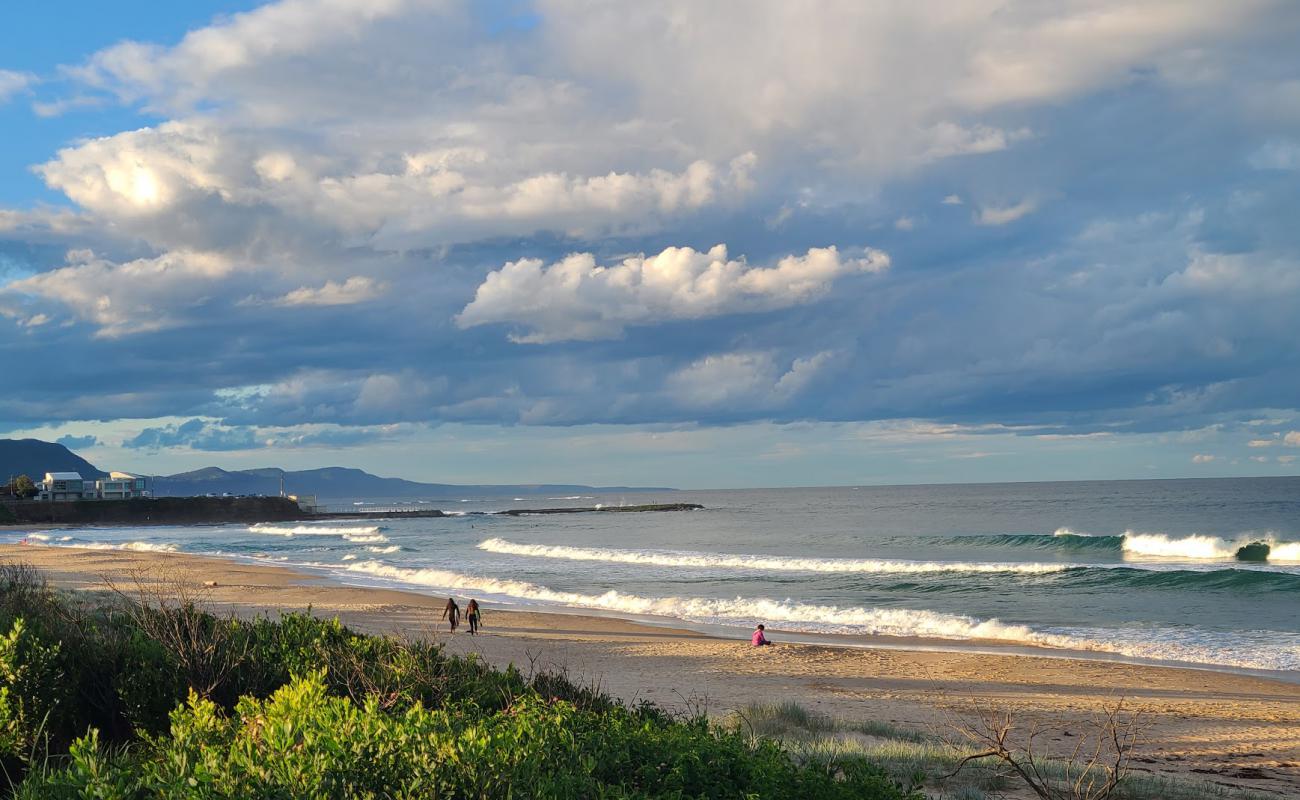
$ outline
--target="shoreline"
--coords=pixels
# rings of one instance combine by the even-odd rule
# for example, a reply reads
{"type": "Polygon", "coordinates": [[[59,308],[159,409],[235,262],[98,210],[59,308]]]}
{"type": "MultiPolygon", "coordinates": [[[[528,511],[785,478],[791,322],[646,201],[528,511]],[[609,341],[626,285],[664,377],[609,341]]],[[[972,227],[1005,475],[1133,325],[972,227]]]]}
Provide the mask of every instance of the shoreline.
{"type": "MultiPolygon", "coordinates": [[[[1005,639],[955,638],[877,634],[824,633],[782,628],[779,623],[767,623],[767,630],[788,644],[859,650],[889,650],[1055,659],[1204,672],[1262,679],[1300,685],[1300,671],[1272,670],[1231,665],[1149,658],[1096,649],[1057,647],[1005,639]]],[[[8,548],[32,548],[89,553],[159,554],[224,564],[236,564],[276,570],[340,587],[391,592],[423,598],[440,596],[433,587],[415,587],[395,579],[376,576],[349,575],[347,579],[325,566],[281,563],[249,556],[203,554],[163,550],[137,550],[55,544],[42,540],[18,544],[0,543],[0,561],[13,558],[8,548]]],[[[512,602],[489,598],[480,602],[505,612],[614,620],[632,625],[694,632],[720,641],[748,641],[751,630],[723,624],[698,623],[671,617],[539,602],[512,602]]],[[[47,524],[0,525],[0,533],[71,529],[118,528],[117,524],[86,526],[73,523],[47,524]]],[[[465,590],[454,590],[456,596],[472,594],[465,590]]]]}
{"type": "Polygon", "coordinates": [[[704,709],[717,716],[754,703],[794,701],[813,711],[842,719],[875,720],[922,732],[944,731],[953,719],[993,707],[1044,720],[1061,733],[1048,746],[1069,747],[1068,729],[1083,725],[1119,697],[1153,723],[1142,769],[1266,791],[1300,794],[1300,685],[1270,677],[1167,665],[1069,657],[1062,653],[975,652],[969,649],[935,648],[927,640],[873,641],[854,646],[822,642],[798,643],[772,629],[777,646],[755,650],[747,642],[667,622],[656,624],[568,610],[531,609],[484,601],[484,635],[450,634],[438,619],[443,597],[404,589],[348,584],[290,567],[187,554],[0,544],[0,561],[23,561],[42,570],[55,586],[75,590],[103,590],[105,578],[122,583],[138,579],[180,585],[206,596],[209,606],[243,615],[308,610],[320,616],[335,616],[359,631],[431,638],[457,654],[475,654],[494,666],[559,670],[628,701],[649,700],[672,710],[704,709]]]}

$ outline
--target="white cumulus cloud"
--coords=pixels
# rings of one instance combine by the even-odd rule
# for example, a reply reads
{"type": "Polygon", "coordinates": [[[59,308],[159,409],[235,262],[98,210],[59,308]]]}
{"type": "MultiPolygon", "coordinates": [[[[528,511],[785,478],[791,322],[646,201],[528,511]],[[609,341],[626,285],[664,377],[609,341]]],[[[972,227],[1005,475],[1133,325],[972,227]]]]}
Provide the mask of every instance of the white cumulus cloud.
{"type": "MultiPolygon", "coordinates": [[[[190,251],[173,251],[157,257],[117,263],[96,257],[90,253],[69,253],[76,263],[0,286],[0,314],[19,317],[32,301],[65,308],[76,318],[97,325],[96,336],[109,338],[170,328],[185,324],[188,318],[176,312],[208,303],[213,288],[241,267],[220,253],[190,251]]],[[[30,325],[35,318],[50,319],[44,312],[28,320],[30,325]]]]}
{"type": "Polygon", "coordinates": [[[591,253],[576,253],[548,266],[540,258],[510,262],[487,276],[473,299],[455,319],[461,328],[508,322],[528,329],[513,339],[533,343],[618,337],[627,326],[777,309],[808,303],[823,296],[836,280],[851,274],[884,272],[890,265],[889,256],[871,248],[847,257],[834,247],[809,249],[804,255],[788,255],[771,267],[751,266],[744,258],[730,259],[724,244],[702,252],[689,247],[670,247],[656,255],[630,257],[611,267],[599,266],[591,253]]]}

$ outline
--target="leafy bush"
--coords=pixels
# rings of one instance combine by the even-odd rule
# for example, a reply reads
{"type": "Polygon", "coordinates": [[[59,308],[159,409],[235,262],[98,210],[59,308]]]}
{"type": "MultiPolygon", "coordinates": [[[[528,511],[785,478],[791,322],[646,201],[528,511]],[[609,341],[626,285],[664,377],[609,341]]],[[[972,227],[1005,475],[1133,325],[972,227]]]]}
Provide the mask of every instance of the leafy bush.
{"type": "Polygon", "coordinates": [[[150,740],[145,747],[117,757],[106,756],[92,739],[77,743],[68,768],[27,784],[19,797],[65,798],[96,797],[148,798],[341,797],[441,798],[446,797],[736,797],[903,798],[907,795],[862,761],[840,763],[834,769],[798,767],[771,742],[750,743],[741,737],[717,734],[702,722],[690,724],[651,722],[625,710],[598,713],[529,693],[505,710],[483,712],[471,705],[428,710],[419,703],[399,713],[385,712],[375,697],[361,705],[329,694],[320,671],[283,687],[266,700],[242,699],[231,717],[195,694],[172,715],[170,735],[150,740]]]}
{"type": "Polygon", "coordinates": [[[58,662],[59,646],[44,643],[27,629],[23,619],[13,620],[9,633],[0,637],[0,763],[6,774],[10,774],[39,753],[44,743],[47,726],[67,703],[58,662]]]}

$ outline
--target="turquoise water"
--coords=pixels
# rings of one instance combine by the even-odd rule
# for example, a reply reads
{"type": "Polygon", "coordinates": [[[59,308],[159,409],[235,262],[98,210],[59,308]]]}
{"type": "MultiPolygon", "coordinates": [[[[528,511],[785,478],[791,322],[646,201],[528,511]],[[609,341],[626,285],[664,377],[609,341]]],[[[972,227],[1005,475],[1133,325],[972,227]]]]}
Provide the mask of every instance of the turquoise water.
{"type": "Polygon", "coordinates": [[[1092,651],[1098,654],[1258,670],[1300,670],[1300,478],[1060,483],[682,492],[519,501],[464,498],[435,505],[459,515],[447,518],[240,526],[108,528],[43,532],[49,544],[175,550],[298,565],[349,583],[397,585],[432,594],[452,593],[502,603],[573,608],[734,630],[739,634],[760,620],[779,630],[808,634],[923,636],[961,642],[996,640],[1019,645],[1092,651]],[[640,503],[701,502],[707,509],[698,512],[497,517],[479,513],[514,506],[640,503]]]}

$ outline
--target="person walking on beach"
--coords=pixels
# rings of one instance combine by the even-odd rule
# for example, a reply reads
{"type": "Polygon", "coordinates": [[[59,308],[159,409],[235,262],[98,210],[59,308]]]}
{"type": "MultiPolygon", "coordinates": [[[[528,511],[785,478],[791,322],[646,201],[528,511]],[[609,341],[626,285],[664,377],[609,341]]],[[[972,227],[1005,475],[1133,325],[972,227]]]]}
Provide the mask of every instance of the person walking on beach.
{"type": "Polygon", "coordinates": [[[442,613],[442,618],[448,621],[451,633],[455,634],[459,621],[460,611],[459,607],[453,598],[449,597],[442,613]]]}
{"type": "Polygon", "coordinates": [[[762,624],[758,624],[752,636],[751,642],[753,647],[769,646],[773,644],[772,642],[765,637],[765,626],[762,624]]]}
{"type": "Polygon", "coordinates": [[[467,622],[469,627],[469,632],[473,635],[477,633],[480,625],[480,609],[476,600],[470,599],[467,604],[465,613],[467,622]]]}

